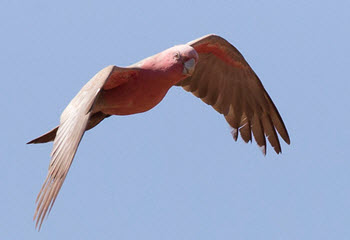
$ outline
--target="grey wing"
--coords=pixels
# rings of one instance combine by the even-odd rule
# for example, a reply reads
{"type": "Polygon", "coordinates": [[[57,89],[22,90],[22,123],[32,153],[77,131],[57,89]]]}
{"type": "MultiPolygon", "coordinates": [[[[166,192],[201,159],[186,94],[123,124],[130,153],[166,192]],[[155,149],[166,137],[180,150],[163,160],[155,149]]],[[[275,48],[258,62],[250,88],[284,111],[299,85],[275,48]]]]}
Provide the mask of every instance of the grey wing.
{"type": "Polygon", "coordinates": [[[43,221],[53,205],[70,167],[78,146],[85,131],[89,119],[92,112],[90,111],[99,94],[101,89],[109,77],[111,73],[118,68],[114,66],[108,66],[96,74],[80,91],[73,99],[66,108],[62,114],[60,120],[60,124],[55,138],[51,155],[51,160],[47,177],[39,193],[36,201],[37,205],[36,211],[34,217],[34,221],[36,218],[36,224],[40,229],[43,221]]]}
{"type": "Polygon", "coordinates": [[[227,121],[233,129],[232,134],[236,141],[239,133],[240,133],[244,141],[247,142],[252,140],[252,133],[257,143],[261,148],[264,154],[266,154],[266,136],[277,153],[281,153],[281,147],[276,130],[286,143],[290,143],[289,135],[281,117],[277,109],[257,76],[241,54],[237,49],[224,39],[215,35],[208,35],[188,43],[196,50],[199,55],[199,60],[192,76],[181,81],[178,85],[183,87],[187,91],[191,92],[196,96],[200,98],[206,103],[212,106],[215,110],[224,115],[227,121]]]}

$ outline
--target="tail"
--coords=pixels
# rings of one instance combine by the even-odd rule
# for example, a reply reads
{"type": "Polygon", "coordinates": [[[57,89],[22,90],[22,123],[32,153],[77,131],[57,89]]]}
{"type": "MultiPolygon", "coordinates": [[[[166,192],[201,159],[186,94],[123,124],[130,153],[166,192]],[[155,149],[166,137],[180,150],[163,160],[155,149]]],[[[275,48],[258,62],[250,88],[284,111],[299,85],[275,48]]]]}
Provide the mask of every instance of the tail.
{"type": "Polygon", "coordinates": [[[58,125],[57,127],[48,132],[37,138],[32,140],[26,144],[31,144],[44,143],[52,141],[55,139],[58,128],[58,125]]]}
{"type": "MultiPolygon", "coordinates": [[[[42,143],[46,143],[54,140],[56,136],[57,131],[59,127],[58,125],[57,127],[39,137],[28,142],[27,144],[33,144],[42,143]]],[[[101,112],[98,112],[96,113],[90,117],[86,130],[89,130],[97,125],[104,119],[110,117],[110,115],[105,114],[101,112]]]]}

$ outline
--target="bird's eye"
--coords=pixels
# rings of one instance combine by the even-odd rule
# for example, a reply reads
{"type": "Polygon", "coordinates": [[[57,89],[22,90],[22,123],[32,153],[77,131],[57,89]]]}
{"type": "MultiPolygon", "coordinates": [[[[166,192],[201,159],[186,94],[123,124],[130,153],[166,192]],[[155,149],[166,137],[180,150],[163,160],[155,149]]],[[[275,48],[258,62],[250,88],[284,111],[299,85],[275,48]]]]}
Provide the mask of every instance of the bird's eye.
{"type": "Polygon", "coordinates": [[[176,52],[174,56],[175,59],[178,60],[181,58],[180,53],[178,52],[176,52]]]}

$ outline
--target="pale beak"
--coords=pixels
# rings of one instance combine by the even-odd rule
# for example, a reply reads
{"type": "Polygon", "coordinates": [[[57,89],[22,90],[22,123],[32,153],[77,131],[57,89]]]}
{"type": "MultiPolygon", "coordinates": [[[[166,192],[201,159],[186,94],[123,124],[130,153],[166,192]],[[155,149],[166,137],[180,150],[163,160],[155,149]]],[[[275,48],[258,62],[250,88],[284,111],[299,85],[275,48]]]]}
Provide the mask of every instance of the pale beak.
{"type": "Polygon", "coordinates": [[[192,58],[191,59],[185,62],[184,65],[183,74],[186,75],[192,75],[193,71],[194,73],[195,66],[196,62],[195,64],[195,60],[196,59],[192,58]]]}

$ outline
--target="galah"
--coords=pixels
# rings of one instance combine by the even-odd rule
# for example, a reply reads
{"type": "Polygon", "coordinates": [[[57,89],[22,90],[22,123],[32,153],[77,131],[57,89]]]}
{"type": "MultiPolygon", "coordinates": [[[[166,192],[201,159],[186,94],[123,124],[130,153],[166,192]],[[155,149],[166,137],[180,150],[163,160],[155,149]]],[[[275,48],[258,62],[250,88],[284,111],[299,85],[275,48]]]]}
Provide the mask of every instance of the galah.
{"type": "Polygon", "coordinates": [[[68,172],[84,132],[94,127],[104,119],[112,115],[128,115],[145,112],[153,108],[161,101],[172,86],[180,86],[213,107],[216,111],[223,115],[231,127],[234,140],[237,140],[239,133],[245,142],[251,141],[253,135],[258,145],[266,155],[266,136],[276,153],[281,153],[281,147],[276,130],[285,142],[289,144],[290,140],[287,130],[277,109],[257,76],[238,50],[222,37],[211,34],[182,45],[175,46],[127,67],[109,66],[98,72],[78,93],[71,101],[61,115],[59,126],[28,143],[42,143],[54,141],[47,177],[37,197],[37,206],[34,218],[36,225],[40,228],[45,217],[51,209],[68,172]]]}

